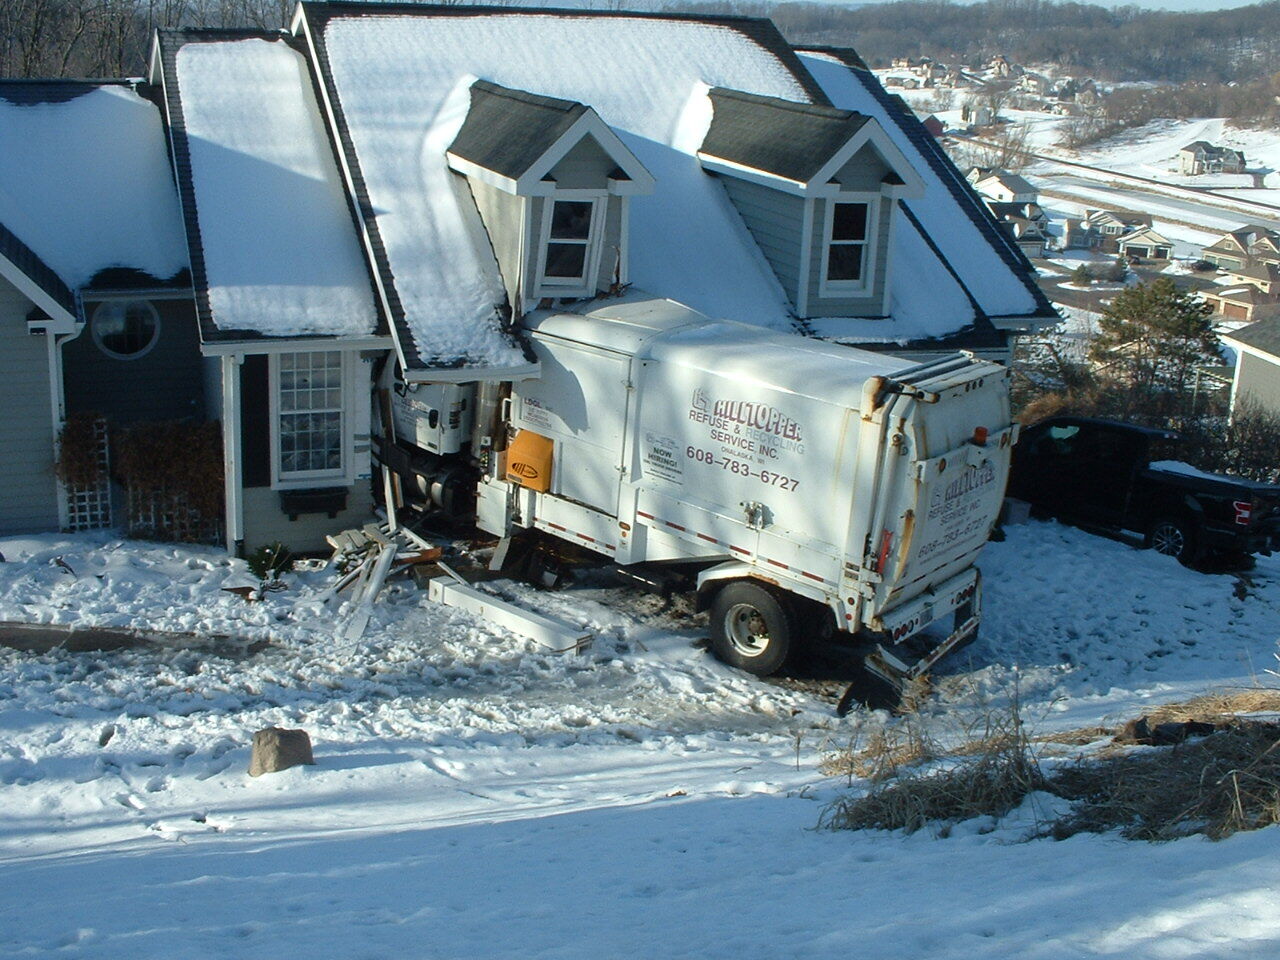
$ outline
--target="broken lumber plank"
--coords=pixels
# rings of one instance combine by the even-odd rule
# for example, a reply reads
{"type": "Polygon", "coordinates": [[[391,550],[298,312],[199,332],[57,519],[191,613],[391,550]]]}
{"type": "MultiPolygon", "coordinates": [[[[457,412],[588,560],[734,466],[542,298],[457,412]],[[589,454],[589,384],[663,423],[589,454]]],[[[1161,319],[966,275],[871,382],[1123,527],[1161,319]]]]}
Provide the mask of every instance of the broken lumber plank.
{"type": "Polygon", "coordinates": [[[588,648],[593,640],[592,634],[562,620],[521,607],[471,586],[442,564],[441,568],[448,571],[447,575],[434,578],[429,583],[429,599],[444,605],[471,612],[496,625],[530,639],[553,652],[580,652],[588,648]]]}

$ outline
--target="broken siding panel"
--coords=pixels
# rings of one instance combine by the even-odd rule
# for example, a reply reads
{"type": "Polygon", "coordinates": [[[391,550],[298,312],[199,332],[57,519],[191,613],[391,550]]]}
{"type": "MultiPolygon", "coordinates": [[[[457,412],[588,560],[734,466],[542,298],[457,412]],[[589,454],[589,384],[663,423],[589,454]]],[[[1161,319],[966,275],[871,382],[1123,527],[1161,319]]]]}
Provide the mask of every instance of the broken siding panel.
{"type": "Polygon", "coordinates": [[[0,448],[5,454],[0,460],[0,483],[4,492],[0,500],[0,534],[6,535],[59,529],[57,485],[53,470],[54,427],[51,400],[46,336],[32,336],[27,331],[26,318],[33,304],[6,280],[0,279],[0,399],[6,414],[0,420],[0,448]]]}
{"type": "Polygon", "coordinates": [[[782,193],[771,188],[725,176],[720,179],[732,202],[770,264],[793,306],[798,300],[804,208],[804,200],[800,197],[782,193]]]}
{"type": "Polygon", "coordinates": [[[610,196],[607,201],[603,227],[602,250],[596,284],[596,290],[608,290],[614,281],[615,271],[618,265],[622,247],[622,212],[623,198],[610,196]]]}

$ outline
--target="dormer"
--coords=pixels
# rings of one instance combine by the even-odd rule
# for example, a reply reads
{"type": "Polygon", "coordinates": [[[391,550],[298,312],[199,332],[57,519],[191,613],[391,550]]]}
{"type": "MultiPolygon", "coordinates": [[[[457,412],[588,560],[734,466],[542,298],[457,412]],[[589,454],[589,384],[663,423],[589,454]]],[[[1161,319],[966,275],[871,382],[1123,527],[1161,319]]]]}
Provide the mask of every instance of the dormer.
{"type": "Polygon", "coordinates": [[[890,242],[897,199],[922,196],[923,182],[875,119],[855,112],[716,88],[708,93],[714,114],[697,155],[704,169],[721,177],[725,189],[801,317],[886,316],[890,242]]]}
{"type": "Polygon", "coordinates": [[[495,253],[510,301],[517,317],[544,300],[585,298],[627,283],[627,214],[629,197],[652,192],[654,180],[647,170],[591,107],[477,80],[470,88],[471,102],[467,115],[446,156],[451,169],[466,178],[495,253]]]}

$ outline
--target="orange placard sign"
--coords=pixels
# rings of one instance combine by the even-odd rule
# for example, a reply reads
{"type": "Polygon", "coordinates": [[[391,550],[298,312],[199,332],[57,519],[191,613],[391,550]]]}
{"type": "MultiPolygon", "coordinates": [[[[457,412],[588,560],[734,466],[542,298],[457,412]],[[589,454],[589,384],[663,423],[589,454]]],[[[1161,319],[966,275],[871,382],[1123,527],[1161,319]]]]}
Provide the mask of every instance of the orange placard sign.
{"type": "Polygon", "coordinates": [[[506,481],[521,485],[538,492],[546,492],[550,486],[554,441],[529,430],[520,430],[507,450],[506,481]]]}

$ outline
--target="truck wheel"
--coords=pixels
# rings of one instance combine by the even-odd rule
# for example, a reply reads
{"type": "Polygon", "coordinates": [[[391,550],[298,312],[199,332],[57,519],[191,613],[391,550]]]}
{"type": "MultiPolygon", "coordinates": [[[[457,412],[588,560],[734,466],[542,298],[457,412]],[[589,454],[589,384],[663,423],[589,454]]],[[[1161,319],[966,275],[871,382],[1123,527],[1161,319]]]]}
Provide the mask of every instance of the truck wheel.
{"type": "Polygon", "coordinates": [[[1153,523],[1148,533],[1147,540],[1148,546],[1159,554],[1173,557],[1185,565],[1190,565],[1196,558],[1198,552],[1193,532],[1188,524],[1184,521],[1171,518],[1162,518],[1153,523]]]}
{"type": "Polygon", "coordinates": [[[713,653],[725,663],[758,676],[767,676],[777,671],[787,659],[795,632],[795,616],[786,602],[767,589],[752,582],[738,581],[724,586],[716,596],[710,610],[713,653]]]}

